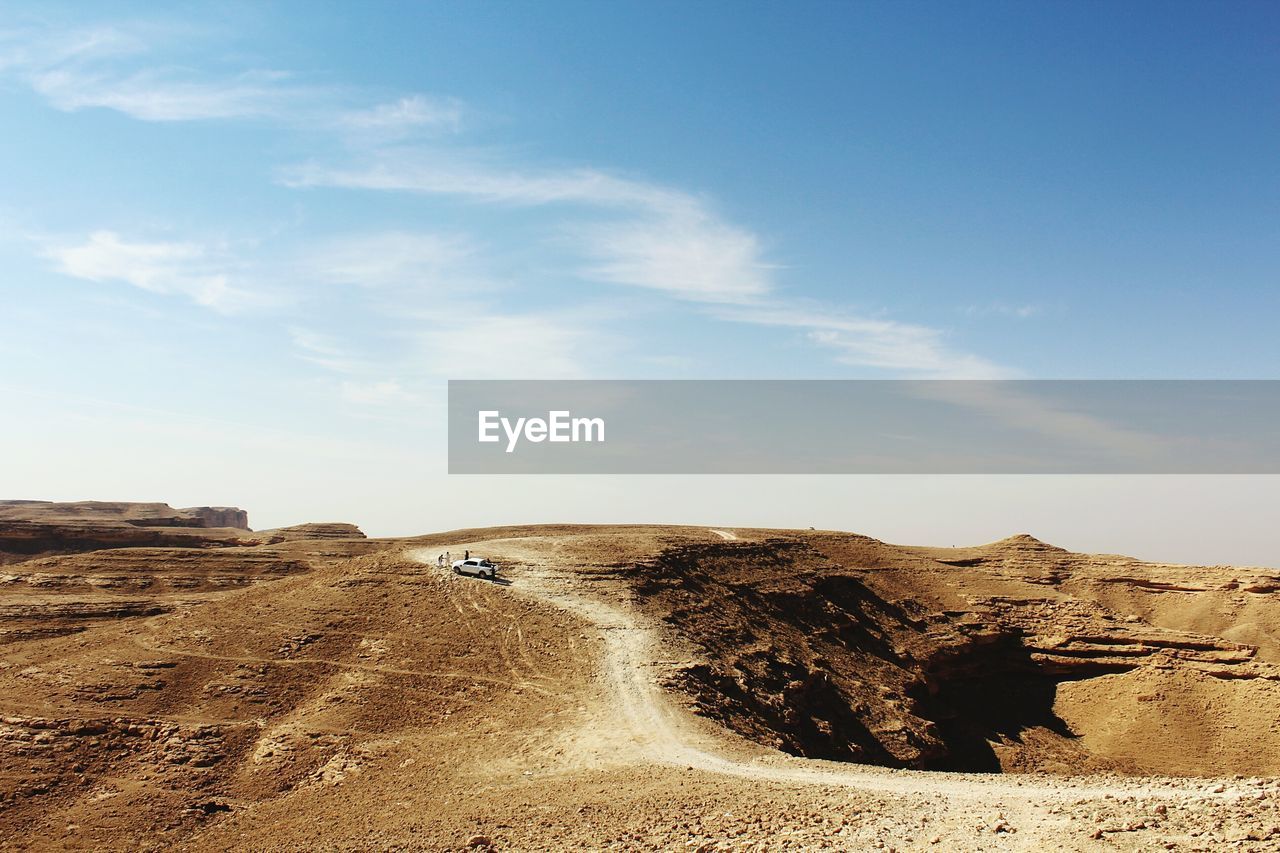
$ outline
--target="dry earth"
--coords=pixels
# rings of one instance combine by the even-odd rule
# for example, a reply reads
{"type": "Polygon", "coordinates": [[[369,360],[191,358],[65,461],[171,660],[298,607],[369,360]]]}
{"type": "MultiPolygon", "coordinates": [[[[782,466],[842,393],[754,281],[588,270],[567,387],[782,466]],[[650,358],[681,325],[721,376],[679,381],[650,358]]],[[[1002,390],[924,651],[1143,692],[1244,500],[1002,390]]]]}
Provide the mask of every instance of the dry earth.
{"type": "Polygon", "coordinates": [[[967,550],[908,548],[845,533],[685,527],[539,526],[457,531],[406,540],[369,540],[348,524],[254,532],[228,508],[172,510],[162,505],[0,504],[0,644],[0,833],[4,849],[587,849],[1280,850],[1279,579],[1273,570],[1175,566],[1069,553],[1022,536],[967,550]],[[459,577],[434,565],[443,550],[489,555],[504,567],[499,583],[459,577]]]}

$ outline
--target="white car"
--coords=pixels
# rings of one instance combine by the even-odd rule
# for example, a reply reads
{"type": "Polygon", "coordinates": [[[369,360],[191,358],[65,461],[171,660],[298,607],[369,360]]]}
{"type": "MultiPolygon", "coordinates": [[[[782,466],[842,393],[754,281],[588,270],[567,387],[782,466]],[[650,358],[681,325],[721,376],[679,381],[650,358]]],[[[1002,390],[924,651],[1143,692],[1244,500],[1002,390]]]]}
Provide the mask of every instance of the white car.
{"type": "Polygon", "coordinates": [[[462,575],[470,575],[480,578],[492,580],[496,577],[497,566],[486,558],[473,557],[463,560],[454,561],[452,567],[455,573],[462,575]]]}

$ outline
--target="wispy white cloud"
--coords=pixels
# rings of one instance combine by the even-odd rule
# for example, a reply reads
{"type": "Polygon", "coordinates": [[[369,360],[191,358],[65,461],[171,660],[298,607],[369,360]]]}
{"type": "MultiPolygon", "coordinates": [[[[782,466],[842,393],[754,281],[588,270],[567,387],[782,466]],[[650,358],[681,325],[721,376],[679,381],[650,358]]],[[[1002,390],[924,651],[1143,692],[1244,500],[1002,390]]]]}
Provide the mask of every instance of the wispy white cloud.
{"type": "Polygon", "coordinates": [[[57,109],[69,112],[92,108],[110,109],[145,122],[178,122],[227,119],[261,119],[285,122],[329,132],[358,134],[384,141],[419,133],[453,132],[461,126],[464,105],[458,100],[411,93],[391,101],[362,107],[349,102],[368,98],[349,88],[309,83],[290,71],[251,65],[230,70],[186,65],[184,45],[203,36],[189,28],[137,23],[130,26],[106,26],[66,31],[15,31],[0,35],[0,71],[17,76],[57,109]]]}
{"type": "Polygon", "coordinates": [[[0,70],[16,75],[58,110],[73,111],[89,108],[108,108],[140,120],[160,122],[262,117],[291,112],[299,103],[312,103],[324,93],[320,88],[302,85],[286,72],[252,67],[224,74],[204,72],[179,64],[148,62],[157,46],[189,37],[193,34],[147,23],[128,26],[105,26],[66,31],[36,31],[12,32],[0,40],[0,70]]]}
{"type": "Polygon", "coordinates": [[[559,229],[567,244],[584,259],[579,273],[588,280],[645,288],[684,301],[700,303],[717,318],[739,323],[797,328],[809,342],[834,353],[838,363],[932,377],[989,377],[1009,375],[1008,369],[949,345],[942,330],[927,326],[863,317],[840,308],[800,302],[779,292],[775,279],[776,266],[766,261],[759,236],[720,217],[706,199],[692,193],[591,169],[531,172],[497,166],[467,155],[449,156],[448,152],[400,148],[381,151],[369,163],[336,167],[312,163],[289,170],[283,181],[294,187],[325,186],[463,197],[490,203],[526,206],[573,205],[605,214],[603,221],[583,221],[581,211],[570,213],[559,229]]]}
{"type": "Polygon", "coordinates": [[[596,280],[659,290],[685,300],[713,303],[750,303],[770,293],[772,267],[763,261],[758,238],[754,234],[710,217],[677,215],[653,220],[583,227],[579,231],[583,251],[591,261],[583,270],[583,275],[596,280]]]}
{"type": "Polygon", "coordinates": [[[338,237],[311,253],[305,263],[316,279],[333,283],[399,290],[408,288],[436,293],[461,289],[473,291],[489,286],[477,268],[477,249],[470,238],[462,234],[400,231],[396,230],[338,237]]]}
{"type": "Polygon", "coordinates": [[[456,132],[461,129],[464,111],[462,102],[454,98],[431,98],[417,93],[365,109],[347,111],[339,116],[340,123],[353,130],[393,137],[416,131],[456,132]]]}
{"type": "Polygon", "coordinates": [[[94,107],[111,109],[144,121],[165,122],[276,116],[295,107],[300,101],[314,96],[315,91],[292,83],[288,74],[269,70],[250,70],[223,79],[205,80],[191,77],[187,72],[149,69],[123,75],[72,66],[32,71],[28,76],[31,87],[59,110],[72,111],[94,107]]]}
{"type": "Polygon", "coordinates": [[[919,377],[960,379],[1003,378],[1013,375],[1012,371],[981,357],[954,348],[947,344],[943,330],[927,326],[859,316],[810,304],[799,307],[778,303],[737,309],[723,309],[718,314],[724,319],[761,325],[796,328],[803,331],[808,340],[821,347],[835,351],[837,361],[847,365],[888,370],[919,377]]]}
{"type": "Polygon", "coordinates": [[[354,374],[366,369],[367,365],[361,360],[352,356],[338,339],[330,335],[300,326],[289,326],[286,331],[298,357],[310,363],[330,371],[343,374],[354,374]]]}
{"type": "Polygon", "coordinates": [[[418,348],[422,366],[435,377],[462,379],[576,379],[597,375],[592,366],[607,364],[611,343],[588,318],[568,313],[504,313],[458,306],[455,310],[424,318],[426,325],[419,337],[418,348]]]}
{"type": "Polygon", "coordinates": [[[668,215],[700,213],[705,202],[688,193],[587,168],[540,172],[515,169],[491,161],[478,153],[454,149],[432,149],[393,147],[378,151],[366,162],[342,167],[315,162],[298,165],[282,171],[282,183],[294,187],[331,187],[410,192],[468,197],[483,201],[521,205],[572,204],[633,210],[668,215]]]}
{"type": "Polygon", "coordinates": [[[412,403],[418,400],[417,395],[407,392],[396,379],[384,379],[371,382],[343,381],[340,385],[341,395],[348,402],[362,405],[385,406],[412,403]]]}
{"type": "Polygon", "coordinates": [[[1042,314],[1045,308],[1041,305],[1025,303],[1021,304],[1012,304],[998,301],[984,304],[973,304],[965,306],[961,309],[965,315],[975,317],[995,315],[1020,319],[1027,319],[1042,314]]]}
{"type": "Polygon", "coordinates": [[[57,32],[27,28],[0,31],[0,71],[22,73],[37,69],[46,69],[77,62],[89,62],[133,56],[145,52],[149,36],[147,27],[100,26],[57,32]]]}
{"type": "Polygon", "coordinates": [[[79,243],[45,246],[44,255],[54,261],[59,271],[69,276],[95,282],[119,281],[153,293],[185,296],[200,305],[224,312],[230,312],[265,303],[266,298],[234,281],[226,262],[206,246],[190,242],[143,242],[126,240],[114,231],[95,231],[79,243]]]}
{"type": "Polygon", "coordinates": [[[384,151],[371,163],[354,167],[329,167],[313,163],[293,168],[284,175],[285,184],[296,187],[326,186],[455,196],[518,206],[570,205],[631,215],[605,222],[566,222],[561,231],[586,259],[580,273],[589,280],[660,290],[677,298],[701,302],[747,303],[770,290],[770,265],[764,260],[757,236],[720,218],[703,198],[671,188],[586,169],[532,173],[481,164],[463,155],[451,159],[446,153],[406,149],[384,151]]]}
{"type": "Polygon", "coordinates": [[[310,327],[294,326],[289,332],[296,356],[343,377],[331,386],[345,401],[367,407],[423,399],[432,385],[445,378],[583,378],[602,368],[615,342],[600,330],[613,318],[588,306],[578,305],[561,309],[517,309],[508,304],[506,287],[493,272],[494,258],[466,234],[401,231],[388,231],[335,237],[307,257],[302,267],[309,278],[340,285],[357,285],[361,289],[343,299],[357,298],[340,330],[324,334],[310,327]],[[355,328],[379,330],[376,345],[363,333],[350,331],[355,328]]]}
{"type": "Polygon", "coordinates": [[[946,401],[960,407],[979,412],[1001,426],[1008,426],[1047,437],[1063,449],[1085,449],[1126,465],[1158,458],[1177,448],[1178,438],[1133,428],[1087,411],[1087,400],[1072,400],[1070,395],[1057,394],[1054,383],[1012,383],[967,382],[963,383],[926,383],[909,387],[908,392],[922,397],[946,401]]]}
{"type": "Polygon", "coordinates": [[[506,313],[481,304],[454,302],[408,313],[399,323],[380,327],[387,340],[377,354],[353,355],[360,347],[359,340],[343,341],[336,336],[301,327],[290,328],[290,339],[297,356],[336,375],[317,384],[351,405],[369,409],[403,408],[428,401],[443,379],[576,379],[598,375],[590,367],[602,364],[612,345],[585,311],[506,313]]]}

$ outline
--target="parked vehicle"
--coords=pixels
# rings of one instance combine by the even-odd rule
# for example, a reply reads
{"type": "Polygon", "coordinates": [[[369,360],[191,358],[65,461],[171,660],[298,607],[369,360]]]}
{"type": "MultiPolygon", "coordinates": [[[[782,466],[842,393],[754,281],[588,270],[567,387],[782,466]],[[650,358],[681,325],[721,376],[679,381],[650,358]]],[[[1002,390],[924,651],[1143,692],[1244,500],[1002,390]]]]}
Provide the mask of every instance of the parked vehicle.
{"type": "Polygon", "coordinates": [[[486,558],[473,557],[463,560],[454,561],[452,565],[454,572],[461,575],[469,575],[485,579],[493,580],[496,576],[497,566],[486,558]]]}

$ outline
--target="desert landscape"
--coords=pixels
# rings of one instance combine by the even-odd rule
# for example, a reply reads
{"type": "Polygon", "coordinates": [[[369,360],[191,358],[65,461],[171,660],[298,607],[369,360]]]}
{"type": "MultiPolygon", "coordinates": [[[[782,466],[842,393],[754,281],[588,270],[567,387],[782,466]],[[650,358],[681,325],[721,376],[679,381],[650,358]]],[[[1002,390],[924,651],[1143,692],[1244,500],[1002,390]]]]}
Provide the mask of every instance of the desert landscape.
{"type": "Polygon", "coordinates": [[[368,850],[562,849],[685,850],[1280,850],[1280,570],[1158,564],[1118,556],[1075,554],[1023,534],[978,547],[930,548],[888,544],[855,533],[690,526],[513,526],[374,540],[350,524],[322,523],[253,532],[243,509],[131,503],[0,501],[0,835],[5,849],[368,850]],[[496,581],[459,576],[436,564],[444,551],[489,557],[500,566],[496,581]]]}

